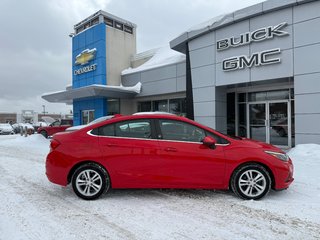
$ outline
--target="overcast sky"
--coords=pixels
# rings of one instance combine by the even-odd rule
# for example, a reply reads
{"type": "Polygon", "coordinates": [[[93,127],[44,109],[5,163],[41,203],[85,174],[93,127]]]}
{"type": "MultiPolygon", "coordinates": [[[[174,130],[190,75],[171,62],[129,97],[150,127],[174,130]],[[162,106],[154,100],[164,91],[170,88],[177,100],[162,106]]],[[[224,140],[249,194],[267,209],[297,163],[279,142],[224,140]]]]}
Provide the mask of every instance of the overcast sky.
{"type": "Polygon", "coordinates": [[[137,46],[139,52],[164,45],[191,27],[216,16],[249,6],[262,1],[261,0],[127,0],[1,0],[0,28],[0,112],[19,112],[24,109],[33,110],[39,112],[43,111],[42,105],[46,105],[46,111],[53,113],[68,113],[72,107],[64,104],[53,104],[41,99],[41,95],[44,93],[62,90],[72,81],[71,58],[71,40],[68,35],[73,31],[73,25],[101,9],[137,24],[137,46]]]}

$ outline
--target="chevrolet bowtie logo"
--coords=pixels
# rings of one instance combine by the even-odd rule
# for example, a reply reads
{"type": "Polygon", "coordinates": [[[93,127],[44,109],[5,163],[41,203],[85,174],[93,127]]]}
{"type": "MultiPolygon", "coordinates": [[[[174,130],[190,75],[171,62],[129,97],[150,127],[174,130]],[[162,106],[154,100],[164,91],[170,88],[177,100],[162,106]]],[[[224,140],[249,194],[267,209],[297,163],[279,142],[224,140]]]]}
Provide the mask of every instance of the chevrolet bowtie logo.
{"type": "Polygon", "coordinates": [[[80,54],[76,56],[76,59],[75,64],[78,65],[84,65],[88,63],[90,61],[95,58],[96,50],[96,48],[92,48],[94,49],[86,49],[80,53],[80,54]]]}

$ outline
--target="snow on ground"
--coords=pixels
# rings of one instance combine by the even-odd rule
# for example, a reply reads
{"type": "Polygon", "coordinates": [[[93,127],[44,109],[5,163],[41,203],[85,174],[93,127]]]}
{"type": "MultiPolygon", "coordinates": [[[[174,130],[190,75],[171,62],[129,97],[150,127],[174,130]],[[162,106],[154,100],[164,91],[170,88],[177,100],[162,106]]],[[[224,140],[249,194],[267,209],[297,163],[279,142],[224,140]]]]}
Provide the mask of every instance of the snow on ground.
{"type": "Polygon", "coordinates": [[[18,135],[0,136],[0,170],[1,174],[0,189],[0,240],[15,239],[68,239],[208,239],[320,239],[320,173],[320,145],[311,144],[298,146],[289,152],[295,166],[295,181],[288,190],[279,192],[272,192],[261,201],[246,201],[238,199],[230,192],[199,190],[113,190],[96,201],[85,201],[76,197],[70,186],[64,188],[50,183],[45,176],[45,157],[49,150],[49,141],[38,134],[26,138],[18,135]]]}

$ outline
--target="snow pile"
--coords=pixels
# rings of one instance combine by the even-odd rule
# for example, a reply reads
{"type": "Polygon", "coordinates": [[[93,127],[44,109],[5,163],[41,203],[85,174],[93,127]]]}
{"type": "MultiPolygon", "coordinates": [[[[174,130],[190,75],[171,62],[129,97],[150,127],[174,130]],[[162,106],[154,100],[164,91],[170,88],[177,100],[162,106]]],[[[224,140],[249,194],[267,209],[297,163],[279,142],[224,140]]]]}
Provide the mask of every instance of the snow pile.
{"type": "Polygon", "coordinates": [[[36,149],[43,152],[47,152],[49,149],[49,144],[50,140],[45,138],[40,134],[35,134],[31,135],[26,136],[28,137],[17,135],[11,136],[13,137],[8,139],[0,145],[10,147],[14,146],[20,149],[26,148],[27,149],[36,149]]]}
{"type": "Polygon", "coordinates": [[[147,70],[172,64],[173,64],[185,61],[186,58],[184,54],[175,51],[171,49],[169,45],[166,45],[166,46],[159,48],[153,57],[145,63],[140,66],[136,68],[129,68],[122,71],[122,75],[130,74],[133,73],[147,70]]]}
{"type": "MultiPolygon", "coordinates": [[[[298,145],[294,148],[289,151],[288,154],[291,158],[296,160],[299,161],[303,161],[307,164],[311,162],[311,164],[317,164],[312,162],[315,160],[320,158],[320,145],[316,144],[300,144],[302,145],[298,145]]],[[[320,161],[319,164],[320,166],[320,161]]]]}
{"type": "Polygon", "coordinates": [[[285,216],[288,215],[294,218],[303,220],[304,221],[311,221],[320,224],[320,173],[319,175],[320,167],[320,145],[316,144],[301,144],[292,149],[287,153],[293,161],[294,169],[294,181],[287,190],[280,191],[278,192],[272,191],[261,201],[246,201],[242,204],[246,206],[257,209],[262,209],[265,211],[271,211],[285,216]]]}
{"type": "Polygon", "coordinates": [[[130,91],[138,93],[140,93],[142,84],[140,83],[142,82],[138,82],[136,85],[128,87],[120,85],[120,86],[103,85],[99,85],[95,84],[90,86],[97,86],[110,89],[114,89],[126,91],[130,91]]]}

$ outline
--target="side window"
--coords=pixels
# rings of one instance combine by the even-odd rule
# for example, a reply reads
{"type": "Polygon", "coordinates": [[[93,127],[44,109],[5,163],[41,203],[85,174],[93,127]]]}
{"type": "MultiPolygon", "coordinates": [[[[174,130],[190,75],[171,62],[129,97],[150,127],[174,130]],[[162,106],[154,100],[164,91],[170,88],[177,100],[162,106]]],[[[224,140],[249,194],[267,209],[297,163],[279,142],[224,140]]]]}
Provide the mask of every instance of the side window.
{"type": "Polygon", "coordinates": [[[109,125],[105,125],[99,128],[99,135],[104,136],[115,136],[115,131],[114,133],[115,125],[113,124],[107,124],[109,125]]]}
{"type": "Polygon", "coordinates": [[[162,139],[169,140],[173,140],[191,142],[201,142],[205,136],[205,134],[204,130],[193,125],[184,122],[169,120],[159,120],[160,128],[162,135],[162,139]]]}
{"type": "Polygon", "coordinates": [[[56,121],[52,123],[51,126],[60,126],[60,122],[58,121],[56,121]]]}
{"type": "Polygon", "coordinates": [[[219,144],[228,144],[229,142],[225,139],[215,134],[210,132],[206,132],[206,135],[211,137],[215,139],[218,145],[219,144]]]}
{"type": "Polygon", "coordinates": [[[61,120],[61,126],[68,125],[72,125],[71,121],[69,120],[61,120]]]}
{"type": "Polygon", "coordinates": [[[115,129],[115,125],[113,124],[107,124],[109,125],[105,125],[101,127],[93,129],[91,132],[91,134],[99,136],[115,136],[114,129],[115,129]]]}
{"type": "Polygon", "coordinates": [[[136,138],[151,138],[151,122],[148,120],[136,120],[132,121],[129,121],[117,123],[115,125],[115,136],[123,137],[136,138]]]}

